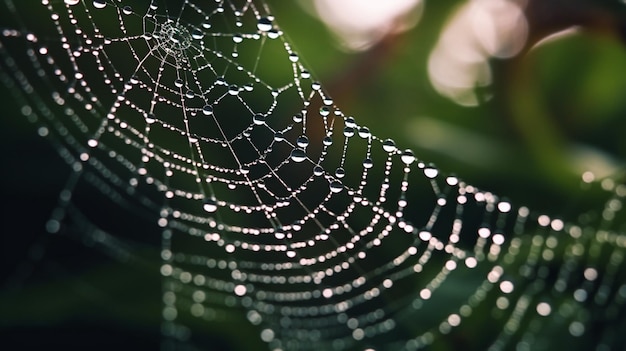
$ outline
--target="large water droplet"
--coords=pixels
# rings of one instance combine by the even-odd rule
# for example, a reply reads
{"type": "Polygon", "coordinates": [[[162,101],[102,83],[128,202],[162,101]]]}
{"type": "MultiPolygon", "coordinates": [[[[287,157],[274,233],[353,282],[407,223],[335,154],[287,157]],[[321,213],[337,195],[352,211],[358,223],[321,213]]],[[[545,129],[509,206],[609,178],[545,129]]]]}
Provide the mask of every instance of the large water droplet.
{"type": "Polygon", "coordinates": [[[274,139],[276,142],[280,142],[284,140],[284,136],[282,132],[278,131],[279,132],[275,132],[274,137],[274,139]]]}
{"type": "Polygon", "coordinates": [[[265,122],[265,115],[258,113],[253,116],[253,123],[256,125],[263,125],[265,122]]]}
{"type": "Polygon", "coordinates": [[[330,185],[330,191],[333,193],[338,193],[342,191],[343,189],[343,183],[337,180],[333,180],[335,181],[331,181],[329,187],[330,185]]]}
{"type": "Polygon", "coordinates": [[[76,5],[81,2],[79,1],[81,0],[65,0],[64,3],[71,6],[76,5]]]}
{"type": "Polygon", "coordinates": [[[350,137],[354,136],[355,133],[354,128],[350,127],[345,127],[343,132],[344,136],[349,138],[350,137]]]}
{"type": "Polygon", "coordinates": [[[93,6],[98,9],[102,9],[106,7],[106,1],[104,0],[93,0],[93,6]]]}
{"type": "Polygon", "coordinates": [[[240,34],[234,34],[232,38],[233,42],[237,43],[241,43],[243,40],[243,36],[240,34]]]}
{"type": "Polygon", "coordinates": [[[303,115],[300,113],[298,113],[293,116],[293,121],[296,123],[301,123],[303,120],[303,115]]]}
{"type": "Polygon", "coordinates": [[[289,59],[290,61],[296,63],[294,62],[298,62],[299,58],[298,54],[293,52],[289,54],[289,59]]]}
{"type": "Polygon", "coordinates": [[[146,123],[151,124],[155,123],[156,122],[156,118],[154,114],[150,113],[145,118],[146,123]]]}
{"type": "Polygon", "coordinates": [[[307,158],[307,156],[304,150],[298,148],[294,148],[296,149],[293,149],[290,156],[293,161],[296,162],[302,162],[306,160],[307,158]]]}
{"type": "Polygon", "coordinates": [[[333,142],[332,138],[330,136],[326,136],[323,140],[323,144],[326,146],[331,146],[333,142]]]}
{"type": "Polygon", "coordinates": [[[183,80],[179,78],[178,78],[174,81],[174,85],[179,88],[183,86],[183,80]]]}
{"type": "Polygon", "coordinates": [[[335,176],[340,179],[345,177],[346,171],[345,173],[345,169],[341,167],[338,167],[335,172],[335,176]]]}
{"type": "Polygon", "coordinates": [[[307,136],[306,135],[302,135],[298,137],[296,141],[297,146],[301,148],[306,149],[309,144],[309,140],[307,136]]]}
{"type": "Polygon", "coordinates": [[[413,150],[407,149],[402,153],[401,158],[402,162],[408,165],[412,164],[415,160],[415,157],[412,151],[413,150]]]}
{"type": "Polygon", "coordinates": [[[397,151],[397,148],[394,141],[391,139],[386,139],[383,143],[383,150],[389,153],[392,153],[397,151]]]}
{"type": "Polygon", "coordinates": [[[125,15],[129,15],[133,13],[132,7],[130,6],[124,6],[122,10],[122,11],[125,15]]]}
{"type": "Polygon", "coordinates": [[[271,39],[277,39],[282,34],[278,30],[274,28],[269,31],[268,32],[268,37],[271,39]]]}
{"type": "Polygon", "coordinates": [[[322,176],[324,174],[324,170],[321,166],[317,165],[316,165],[313,170],[313,174],[316,176],[322,176]]]}
{"type": "Polygon", "coordinates": [[[205,105],[202,110],[202,113],[207,116],[213,114],[213,106],[209,105],[205,105]]]}
{"type": "Polygon", "coordinates": [[[266,32],[270,31],[273,27],[272,22],[269,18],[265,17],[263,17],[259,19],[257,23],[257,27],[260,31],[265,32],[266,32]]]}
{"type": "Polygon", "coordinates": [[[359,131],[358,133],[360,137],[364,139],[368,139],[371,135],[369,128],[365,127],[361,127],[360,129],[359,127],[359,131]]]}
{"type": "Polygon", "coordinates": [[[424,169],[423,171],[426,177],[431,178],[431,179],[436,177],[438,174],[438,169],[431,165],[430,165],[425,168],[424,169]]]}
{"type": "Polygon", "coordinates": [[[347,117],[344,122],[346,127],[355,128],[357,127],[355,120],[353,117],[347,117]]]}
{"type": "Polygon", "coordinates": [[[371,158],[365,158],[363,162],[363,167],[367,169],[369,169],[373,167],[373,162],[371,158]]]}
{"type": "Polygon", "coordinates": [[[203,206],[203,209],[207,212],[211,213],[216,211],[218,207],[215,199],[205,199],[203,206]]]}
{"type": "Polygon", "coordinates": [[[194,28],[191,34],[191,35],[193,39],[200,40],[204,37],[204,32],[198,28],[194,28]]]}

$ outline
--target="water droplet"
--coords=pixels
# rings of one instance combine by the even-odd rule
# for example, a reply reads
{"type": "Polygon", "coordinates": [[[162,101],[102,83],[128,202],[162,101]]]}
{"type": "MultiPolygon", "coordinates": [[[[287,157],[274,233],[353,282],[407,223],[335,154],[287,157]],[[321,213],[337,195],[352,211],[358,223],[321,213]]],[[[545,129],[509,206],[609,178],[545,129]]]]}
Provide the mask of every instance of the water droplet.
{"type": "Polygon", "coordinates": [[[198,28],[194,28],[191,34],[191,35],[193,39],[200,40],[204,37],[204,32],[198,28]]]}
{"type": "Polygon", "coordinates": [[[262,330],[260,335],[261,339],[262,340],[267,343],[269,343],[273,341],[275,337],[275,332],[271,329],[265,329],[263,330],[262,330]]]}
{"type": "Polygon", "coordinates": [[[93,6],[98,9],[102,9],[106,7],[106,1],[104,0],[93,0],[93,6]]]}
{"type": "Polygon", "coordinates": [[[301,78],[305,79],[309,79],[311,76],[310,72],[306,70],[302,70],[300,75],[301,77],[301,78]]]}
{"type": "Polygon", "coordinates": [[[243,36],[240,34],[234,34],[232,38],[233,42],[237,43],[241,43],[243,40],[243,36]]]}
{"type": "Polygon", "coordinates": [[[241,174],[245,175],[248,174],[249,174],[250,170],[249,166],[243,165],[240,169],[241,174]]]}
{"type": "Polygon", "coordinates": [[[256,125],[263,125],[265,122],[265,116],[262,114],[258,113],[253,116],[253,123],[256,125]]]}
{"type": "Polygon", "coordinates": [[[175,86],[180,88],[181,87],[183,86],[183,80],[179,78],[175,80],[174,83],[175,86]]]}
{"type": "Polygon", "coordinates": [[[332,138],[330,136],[326,136],[323,140],[323,144],[326,146],[331,146],[333,142],[332,138]]]}
{"type": "Polygon", "coordinates": [[[320,111],[320,115],[324,117],[329,115],[330,114],[330,110],[327,106],[323,106],[322,108],[321,106],[319,113],[320,111]]]}
{"type": "Polygon", "coordinates": [[[268,37],[271,39],[277,39],[282,34],[276,29],[270,29],[272,30],[268,31],[268,37]]]}
{"type": "Polygon", "coordinates": [[[246,286],[242,285],[238,285],[234,287],[234,293],[238,296],[243,296],[246,294],[247,290],[246,286]]]}
{"type": "Polygon", "coordinates": [[[363,167],[367,169],[369,169],[373,167],[373,162],[371,158],[365,158],[363,162],[363,167]]]}
{"type": "Polygon", "coordinates": [[[79,1],[81,0],[65,0],[64,3],[71,6],[76,5],[81,2],[79,1]]]}
{"type": "Polygon", "coordinates": [[[370,137],[371,135],[369,128],[365,127],[361,127],[358,132],[360,137],[364,139],[366,139],[370,137]]]}
{"type": "Polygon", "coordinates": [[[457,177],[453,176],[449,176],[446,178],[446,182],[451,186],[454,186],[458,184],[459,183],[459,179],[457,177]]]}
{"type": "Polygon", "coordinates": [[[318,82],[313,82],[311,86],[313,90],[320,90],[321,88],[321,84],[318,82]]]}
{"type": "Polygon", "coordinates": [[[307,136],[305,135],[301,135],[303,136],[298,137],[296,141],[297,146],[304,149],[309,145],[309,140],[307,136]]]}
{"type": "Polygon", "coordinates": [[[151,124],[155,123],[156,122],[156,118],[154,114],[150,113],[145,118],[146,123],[151,124]]]}
{"type": "Polygon", "coordinates": [[[321,166],[317,165],[316,165],[313,170],[313,174],[316,176],[322,176],[324,174],[324,170],[321,166]]]}
{"type": "Polygon", "coordinates": [[[130,6],[124,6],[122,10],[122,11],[125,15],[129,15],[133,13],[132,7],[130,6]]]}
{"type": "Polygon", "coordinates": [[[383,143],[383,150],[389,153],[393,153],[393,152],[397,151],[397,148],[394,141],[391,139],[386,139],[383,143]]]}
{"type": "Polygon", "coordinates": [[[298,54],[297,54],[293,52],[289,54],[289,59],[290,61],[296,63],[294,62],[298,62],[299,58],[298,54]]]}
{"type": "Polygon", "coordinates": [[[298,113],[293,116],[293,121],[296,123],[301,123],[303,120],[303,115],[300,113],[298,113]]]}
{"type": "Polygon", "coordinates": [[[211,213],[216,211],[218,207],[215,199],[205,199],[203,206],[203,209],[207,212],[211,213]]]}
{"type": "Polygon", "coordinates": [[[304,150],[298,148],[294,148],[296,149],[293,149],[290,156],[293,161],[296,162],[302,162],[306,160],[307,158],[307,156],[304,150]]]}
{"type": "Polygon", "coordinates": [[[275,132],[274,137],[274,139],[276,142],[280,142],[284,140],[284,136],[282,132],[275,132]]]}
{"type": "Polygon", "coordinates": [[[344,123],[346,127],[355,128],[357,127],[357,125],[354,118],[352,117],[347,117],[344,122],[344,123]]]}
{"type": "Polygon", "coordinates": [[[208,19],[205,19],[201,24],[202,27],[206,29],[210,29],[212,25],[211,24],[208,19]]]}
{"type": "Polygon", "coordinates": [[[333,193],[338,193],[342,191],[343,190],[343,186],[342,182],[338,181],[339,180],[335,180],[330,182],[330,191],[333,193]]]}
{"type": "Polygon", "coordinates": [[[401,158],[402,162],[406,164],[407,165],[409,165],[415,161],[415,157],[412,151],[413,150],[407,149],[402,153],[401,158]]]}
{"type": "Polygon", "coordinates": [[[438,174],[438,169],[431,165],[427,166],[429,167],[424,168],[423,173],[424,171],[425,176],[432,179],[433,178],[435,178],[438,174]]]}
{"type": "Polygon", "coordinates": [[[228,93],[233,96],[238,94],[239,92],[239,88],[235,85],[230,85],[229,88],[228,93]]]}
{"type": "Polygon", "coordinates": [[[350,137],[354,136],[355,132],[353,128],[351,127],[345,127],[343,132],[344,136],[349,138],[350,137]]]}
{"type": "Polygon", "coordinates": [[[506,201],[503,201],[498,203],[498,209],[500,212],[505,213],[509,212],[512,208],[512,204],[506,201]]]}
{"type": "Polygon", "coordinates": [[[254,90],[254,88],[252,84],[250,83],[243,85],[244,90],[249,92],[254,90]]]}
{"type": "Polygon", "coordinates": [[[202,110],[202,113],[207,116],[212,115],[213,113],[213,106],[211,105],[205,105],[202,110]]]}
{"type": "Polygon", "coordinates": [[[220,77],[217,77],[215,81],[215,85],[225,85],[227,84],[225,78],[222,76],[218,76],[220,77]]]}
{"type": "Polygon", "coordinates": [[[260,31],[265,32],[266,32],[270,31],[273,27],[272,22],[269,18],[265,17],[263,17],[259,19],[257,23],[257,27],[260,31]]]}
{"type": "Polygon", "coordinates": [[[188,90],[185,95],[188,99],[190,99],[194,97],[195,95],[195,94],[192,90],[188,90]]]}
{"type": "Polygon", "coordinates": [[[345,173],[345,169],[341,167],[338,167],[335,172],[335,176],[340,179],[345,177],[346,171],[345,173]]]}

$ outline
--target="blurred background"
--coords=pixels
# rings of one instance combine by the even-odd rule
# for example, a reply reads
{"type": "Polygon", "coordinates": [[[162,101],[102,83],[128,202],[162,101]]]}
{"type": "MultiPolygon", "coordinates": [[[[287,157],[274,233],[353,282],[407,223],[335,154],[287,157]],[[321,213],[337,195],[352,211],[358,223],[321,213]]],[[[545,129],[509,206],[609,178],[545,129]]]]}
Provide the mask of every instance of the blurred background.
{"type": "MultiPolygon", "coordinates": [[[[418,157],[481,188],[507,197],[515,203],[557,216],[567,211],[574,198],[584,206],[589,194],[584,185],[592,180],[608,177],[622,178],[626,153],[626,4],[619,0],[483,0],[479,1],[367,0],[267,0],[277,21],[306,66],[322,83],[344,113],[351,115],[381,138],[391,137],[403,148],[412,148],[418,157]]],[[[23,345],[19,349],[57,345],[72,348],[88,342],[95,349],[157,349],[160,336],[160,275],[153,269],[159,262],[152,248],[146,246],[145,262],[136,265],[89,247],[92,243],[79,240],[50,238],[43,230],[70,172],[52,147],[22,115],[8,87],[0,83],[1,122],[0,131],[1,198],[3,202],[0,253],[2,268],[0,298],[0,334],[4,345],[23,345]]],[[[236,332],[218,329],[213,334],[214,350],[258,348],[256,329],[244,325],[236,332]]],[[[132,222],[123,231],[147,230],[132,222]]],[[[9,21],[1,16],[0,29],[9,21]]]]}
{"type": "Polygon", "coordinates": [[[590,172],[599,178],[620,173],[623,168],[626,140],[623,136],[626,107],[622,94],[626,85],[626,75],[621,74],[626,57],[624,48],[626,7],[622,1],[501,1],[497,0],[429,2],[411,0],[379,1],[299,1],[304,16],[296,16],[294,6],[273,4],[277,17],[306,62],[321,80],[344,111],[355,116],[379,136],[392,137],[401,145],[413,148],[419,158],[436,164],[445,171],[456,173],[471,183],[536,207],[560,202],[578,190],[583,173],[590,172]]]}

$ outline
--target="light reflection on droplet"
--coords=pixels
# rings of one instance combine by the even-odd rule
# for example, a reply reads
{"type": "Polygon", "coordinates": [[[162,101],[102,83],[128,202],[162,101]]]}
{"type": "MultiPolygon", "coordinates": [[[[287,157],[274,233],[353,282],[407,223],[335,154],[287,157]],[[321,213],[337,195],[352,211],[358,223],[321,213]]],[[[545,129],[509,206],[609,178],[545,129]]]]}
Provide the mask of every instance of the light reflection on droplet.
{"type": "Polygon", "coordinates": [[[238,296],[242,296],[246,294],[247,290],[246,286],[244,285],[239,285],[235,286],[235,287],[233,291],[238,296]]]}
{"type": "Polygon", "coordinates": [[[106,7],[106,1],[104,0],[93,0],[93,6],[98,9],[102,9],[106,7]]]}
{"type": "Polygon", "coordinates": [[[265,342],[270,342],[274,340],[275,336],[275,334],[273,330],[271,329],[265,329],[261,331],[261,339],[265,342]]]}
{"type": "Polygon", "coordinates": [[[544,302],[539,302],[541,303],[537,304],[536,309],[537,313],[542,316],[547,316],[551,313],[552,309],[550,305],[548,303],[544,302]]]}
{"type": "Polygon", "coordinates": [[[507,280],[500,282],[500,289],[503,293],[508,294],[513,292],[514,288],[514,286],[512,282],[507,280]]]}

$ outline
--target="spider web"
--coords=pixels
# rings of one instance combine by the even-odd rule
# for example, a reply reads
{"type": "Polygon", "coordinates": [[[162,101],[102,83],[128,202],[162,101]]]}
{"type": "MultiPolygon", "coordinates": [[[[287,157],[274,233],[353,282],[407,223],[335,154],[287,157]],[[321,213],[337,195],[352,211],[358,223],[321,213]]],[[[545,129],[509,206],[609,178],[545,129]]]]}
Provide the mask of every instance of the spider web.
{"type": "MultiPolygon", "coordinates": [[[[536,213],[439,171],[389,139],[380,138],[336,106],[300,60],[263,1],[114,1],[46,0],[36,3],[1,1],[0,78],[23,115],[50,141],[70,170],[45,229],[50,234],[71,236],[128,266],[145,265],[161,274],[161,332],[164,350],[181,346],[212,347],[203,332],[224,325],[252,331],[269,350],[414,350],[433,347],[460,347],[489,350],[547,348],[555,337],[585,349],[622,349],[625,303],[623,205],[626,187],[610,179],[591,185],[605,192],[600,207],[574,214],[571,221],[536,213]],[[143,249],[159,247],[160,264],[154,261],[143,249]]],[[[11,282],[18,287],[34,264],[32,259],[20,263],[11,282]]],[[[50,244],[47,236],[34,245],[44,250],[50,244]]]]}

